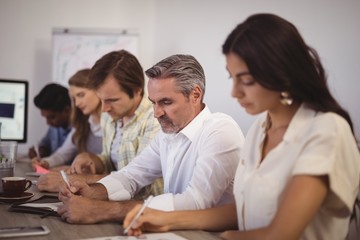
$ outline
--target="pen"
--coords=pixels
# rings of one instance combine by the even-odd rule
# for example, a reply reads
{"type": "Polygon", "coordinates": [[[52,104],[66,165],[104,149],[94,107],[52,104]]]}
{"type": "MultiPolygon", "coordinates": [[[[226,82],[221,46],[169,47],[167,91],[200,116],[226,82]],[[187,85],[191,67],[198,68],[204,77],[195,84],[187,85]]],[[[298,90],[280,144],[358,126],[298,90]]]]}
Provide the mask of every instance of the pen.
{"type": "Polygon", "coordinates": [[[126,234],[127,234],[127,233],[133,225],[139,218],[144,211],[145,209],[150,203],[153,197],[151,194],[145,201],[144,203],[136,215],[130,223],[128,227],[125,229],[123,233],[126,234]]]}
{"type": "Polygon", "coordinates": [[[70,190],[70,184],[67,177],[66,172],[65,174],[64,170],[61,170],[60,172],[62,176],[63,179],[67,185],[70,190]]]}
{"type": "Polygon", "coordinates": [[[34,150],[36,154],[36,157],[40,158],[39,147],[37,144],[35,145],[34,146],[34,150]]]}

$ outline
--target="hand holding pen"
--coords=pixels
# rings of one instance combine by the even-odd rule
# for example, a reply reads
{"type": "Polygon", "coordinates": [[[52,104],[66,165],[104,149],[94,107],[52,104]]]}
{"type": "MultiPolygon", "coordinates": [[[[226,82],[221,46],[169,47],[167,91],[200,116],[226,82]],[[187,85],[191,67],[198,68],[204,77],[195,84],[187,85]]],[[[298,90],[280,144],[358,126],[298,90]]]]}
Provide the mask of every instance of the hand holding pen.
{"type": "Polygon", "coordinates": [[[66,188],[65,186],[61,184],[59,188],[59,197],[63,202],[69,198],[73,195],[73,191],[71,190],[71,186],[66,173],[65,174],[64,170],[61,170],[60,173],[62,178],[66,185],[66,188]]]}
{"type": "Polygon", "coordinates": [[[124,231],[123,234],[127,234],[128,232],[133,226],[139,218],[143,213],[145,209],[150,203],[153,197],[151,194],[144,202],[142,206],[130,223],[124,231]]]}
{"type": "Polygon", "coordinates": [[[31,159],[32,163],[32,166],[35,171],[37,170],[36,166],[38,165],[43,168],[48,169],[50,168],[49,163],[45,160],[41,159],[39,148],[39,145],[37,144],[36,143],[33,147],[35,153],[35,157],[31,159]]]}
{"type": "Polygon", "coordinates": [[[41,158],[39,149],[39,145],[37,144],[36,144],[32,147],[34,147],[34,152],[35,150],[36,157],[40,159],[41,158]]]}
{"type": "Polygon", "coordinates": [[[71,185],[70,187],[70,183],[68,179],[67,174],[63,171],[65,170],[61,170],[60,172],[62,177],[68,188],[70,191],[71,185]]]}
{"type": "Polygon", "coordinates": [[[49,167],[50,167],[48,162],[45,160],[40,159],[35,157],[36,158],[34,158],[30,161],[32,161],[32,167],[34,171],[37,171],[37,166],[39,166],[44,169],[49,169],[49,167]]]}
{"type": "Polygon", "coordinates": [[[34,144],[33,146],[29,148],[28,153],[28,157],[31,159],[38,157],[40,158],[39,149],[39,148],[38,144],[34,144]]]}
{"type": "Polygon", "coordinates": [[[125,230],[124,233],[130,236],[140,236],[144,230],[148,232],[167,232],[174,229],[179,229],[179,226],[176,225],[178,221],[176,216],[176,212],[171,212],[153,209],[154,208],[149,208],[149,202],[145,203],[141,205],[137,204],[133,209],[128,212],[123,222],[125,230]]]}
{"type": "Polygon", "coordinates": [[[60,173],[65,183],[66,184],[60,184],[59,189],[59,199],[62,201],[66,201],[66,200],[74,195],[78,195],[91,198],[92,197],[94,192],[96,192],[84,181],[80,179],[75,180],[70,183],[70,181],[69,176],[64,172],[66,171],[61,170],[60,173]]]}

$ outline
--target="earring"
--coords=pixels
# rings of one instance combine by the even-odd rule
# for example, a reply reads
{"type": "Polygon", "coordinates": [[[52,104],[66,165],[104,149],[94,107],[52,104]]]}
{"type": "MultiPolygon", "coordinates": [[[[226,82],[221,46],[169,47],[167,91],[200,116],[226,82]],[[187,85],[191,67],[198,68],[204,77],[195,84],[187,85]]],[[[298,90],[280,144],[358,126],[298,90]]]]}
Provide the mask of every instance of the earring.
{"type": "Polygon", "coordinates": [[[290,106],[293,102],[293,98],[290,96],[289,92],[287,92],[283,91],[285,92],[281,92],[280,102],[284,105],[290,106]]]}

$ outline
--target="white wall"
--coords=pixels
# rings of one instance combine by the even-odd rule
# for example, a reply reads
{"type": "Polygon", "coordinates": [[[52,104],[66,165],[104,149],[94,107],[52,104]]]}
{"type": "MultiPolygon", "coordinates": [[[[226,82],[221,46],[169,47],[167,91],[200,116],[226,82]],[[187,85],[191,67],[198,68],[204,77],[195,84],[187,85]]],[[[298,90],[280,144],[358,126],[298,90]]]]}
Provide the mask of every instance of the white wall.
{"type": "Polygon", "coordinates": [[[55,0],[0,0],[0,78],[25,79],[29,81],[29,111],[28,142],[19,146],[19,153],[26,152],[28,147],[35,143],[44,135],[47,128],[45,120],[40,116],[40,112],[33,104],[33,98],[51,79],[51,35],[53,27],[123,29],[137,29],[141,37],[139,49],[140,62],[144,66],[149,66],[153,63],[154,27],[154,5],[152,1],[124,0],[55,0]]]}
{"type": "Polygon", "coordinates": [[[248,115],[230,96],[231,82],[225,69],[225,61],[221,53],[221,46],[226,37],[235,26],[251,14],[261,12],[270,12],[282,16],[296,25],[309,45],[315,48],[320,55],[329,77],[329,85],[333,93],[344,107],[350,112],[355,125],[358,138],[360,137],[360,106],[358,108],[360,84],[359,74],[360,58],[360,1],[356,0],[339,1],[335,0],[299,0],[295,1],[273,0],[264,1],[260,0],[215,1],[203,0],[192,1],[188,0],[178,1],[158,0],[156,8],[155,37],[155,61],[160,60],[168,55],[180,52],[194,55],[204,67],[207,78],[207,91],[205,100],[213,111],[223,111],[233,116],[245,132],[255,118],[248,115]]]}
{"type": "Polygon", "coordinates": [[[30,100],[28,143],[19,147],[24,150],[42,136],[46,130],[45,121],[40,117],[39,112],[32,104],[32,99],[51,78],[51,31],[53,27],[102,28],[137,28],[140,35],[140,52],[139,59],[145,69],[163,58],[176,53],[186,53],[194,55],[203,66],[207,77],[207,87],[205,99],[212,110],[225,112],[232,115],[246,133],[254,118],[246,114],[230,96],[231,82],[225,69],[225,60],[221,53],[221,45],[229,32],[249,15],[258,12],[270,12],[275,13],[293,22],[298,28],[308,43],[318,51],[328,72],[330,88],[339,101],[349,110],[355,124],[358,138],[360,135],[360,108],[356,106],[360,98],[357,93],[360,89],[358,74],[360,59],[360,31],[358,26],[360,21],[360,0],[300,0],[294,1],[272,0],[254,0],[250,1],[242,0],[213,1],[208,0],[77,0],[0,0],[0,78],[27,79],[30,83],[30,100]]]}

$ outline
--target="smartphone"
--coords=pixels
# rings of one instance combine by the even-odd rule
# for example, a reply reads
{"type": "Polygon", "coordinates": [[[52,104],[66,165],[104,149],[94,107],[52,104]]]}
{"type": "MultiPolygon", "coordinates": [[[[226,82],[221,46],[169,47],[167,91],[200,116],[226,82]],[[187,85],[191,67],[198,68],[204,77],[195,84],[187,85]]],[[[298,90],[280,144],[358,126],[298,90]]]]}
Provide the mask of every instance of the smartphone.
{"type": "Polygon", "coordinates": [[[0,238],[11,237],[28,236],[45,235],[50,233],[50,231],[46,226],[42,225],[40,226],[36,226],[16,227],[5,227],[7,228],[1,227],[0,230],[0,238]]]}

